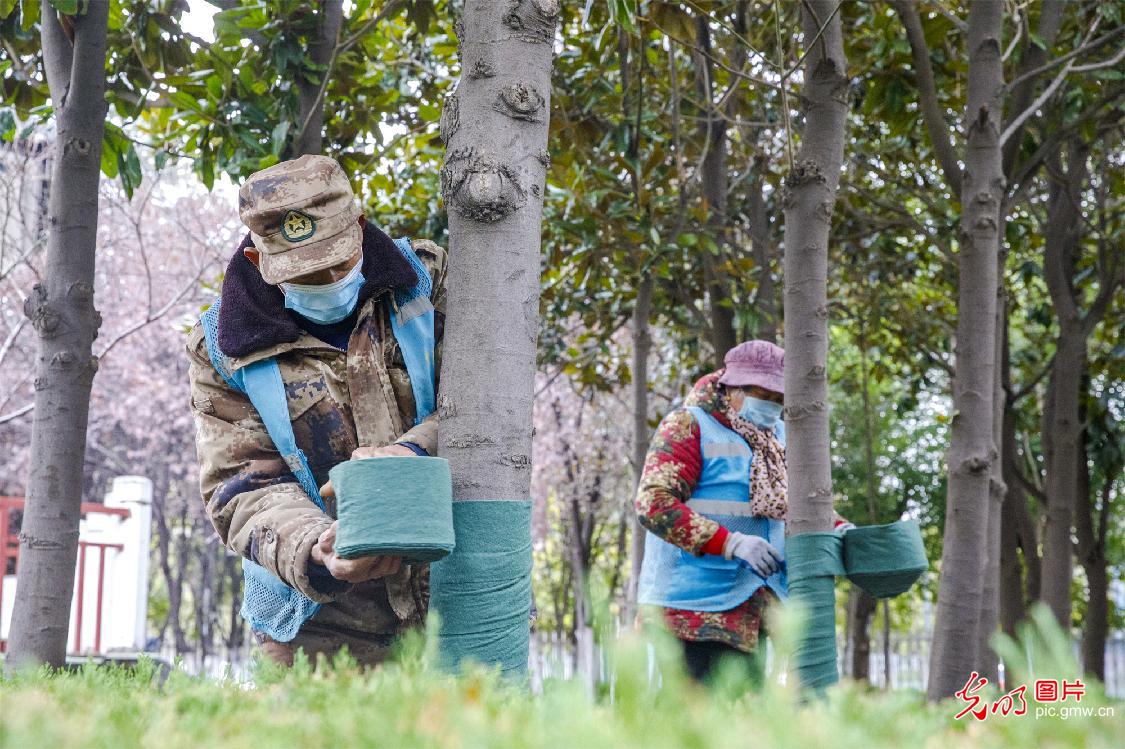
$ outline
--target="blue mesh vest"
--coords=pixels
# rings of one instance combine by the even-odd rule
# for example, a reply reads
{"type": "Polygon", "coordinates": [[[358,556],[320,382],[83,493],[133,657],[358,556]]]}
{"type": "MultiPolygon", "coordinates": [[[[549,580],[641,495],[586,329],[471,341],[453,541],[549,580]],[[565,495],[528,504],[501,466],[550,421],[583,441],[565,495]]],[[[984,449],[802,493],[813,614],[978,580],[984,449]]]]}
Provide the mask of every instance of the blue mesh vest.
{"type": "MultiPolygon", "coordinates": [[[[784,599],[787,594],[787,575],[785,566],[769,578],[762,578],[738,559],[727,560],[718,555],[705,554],[698,557],[648,532],[639,585],[639,602],[671,608],[701,611],[727,611],[749,599],[764,584],[784,599]]],[[[768,540],[784,557],[785,522],[751,515],[750,492],[750,472],[753,451],[744,439],[733,430],[723,425],[701,408],[688,407],[699,427],[702,459],[701,476],[687,504],[692,509],[734,531],[760,536],[768,540]]],[[[774,432],[784,445],[784,426],[780,421],[774,432]]]]}
{"type": "MultiPolygon", "coordinates": [[[[310,499],[323,511],[325,506],[304,453],[297,445],[290,420],[284,385],[276,360],[271,356],[234,370],[218,346],[218,321],[221,299],[217,299],[200,318],[212,365],[229,386],[246,394],[260,415],[274,445],[310,499]]],[[[416,403],[416,424],[435,411],[434,309],[430,301],[433,281],[406,238],[395,239],[398,249],[411,263],[419,280],[414,288],[397,291],[390,302],[392,331],[403,355],[416,403]]],[[[319,611],[320,605],[294,589],[252,560],[243,559],[244,595],[240,613],[255,632],[263,632],[280,643],[294,640],[302,625],[319,611]]]]}

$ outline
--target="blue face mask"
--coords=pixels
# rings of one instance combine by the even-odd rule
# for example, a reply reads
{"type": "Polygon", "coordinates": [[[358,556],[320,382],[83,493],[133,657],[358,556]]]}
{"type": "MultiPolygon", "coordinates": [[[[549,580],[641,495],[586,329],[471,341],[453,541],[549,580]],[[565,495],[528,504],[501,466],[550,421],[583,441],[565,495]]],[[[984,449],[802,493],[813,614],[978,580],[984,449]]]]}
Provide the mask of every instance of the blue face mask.
{"type": "Polygon", "coordinates": [[[358,264],[343,278],[333,283],[324,285],[311,285],[288,283],[282,283],[281,287],[285,293],[285,307],[293,310],[314,323],[329,324],[341,321],[350,315],[357,305],[360,289],[365,281],[361,271],[361,263],[358,264]]]}
{"type": "Polygon", "coordinates": [[[739,415],[762,429],[773,429],[780,417],[783,405],[748,395],[744,397],[743,403],[739,411],[739,415]]]}

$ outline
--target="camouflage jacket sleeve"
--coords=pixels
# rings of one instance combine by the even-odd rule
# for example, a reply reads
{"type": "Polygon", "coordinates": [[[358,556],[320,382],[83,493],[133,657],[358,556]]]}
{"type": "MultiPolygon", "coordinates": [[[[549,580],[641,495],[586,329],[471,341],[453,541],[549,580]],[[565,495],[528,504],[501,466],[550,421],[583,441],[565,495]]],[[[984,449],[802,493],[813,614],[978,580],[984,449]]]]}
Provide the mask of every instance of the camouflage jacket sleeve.
{"type": "Polygon", "coordinates": [[[201,328],[197,325],[191,334],[188,345],[191,404],[195,422],[201,493],[210,519],[225,546],[260,565],[292,587],[319,603],[333,600],[333,595],[314,587],[308,576],[310,551],[319,536],[333,521],[311,501],[277,452],[255,408],[245,395],[230,388],[211,366],[201,328]]]}
{"type": "MultiPolygon", "coordinates": [[[[435,311],[435,371],[440,377],[446,304],[446,279],[447,257],[446,251],[435,243],[428,240],[413,240],[413,247],[422,262],[430,272],[433,283],[431,298],[435,311]]],[[[413,427],[401,436],[396,442],[410,442],[426,450],[428,454],[433,455],[437,452],[437,438],[438,416],[436,411],[419,424],[413,427]]],[[[440,379],[435,384],[435,397],[440,391],[440,379]]]]}
{"type": "Polygon", "coordinates": [[[723,530],[720,524],[691,509],[686,503],[699,480],[702,468],[699,426],[689,411],[683,408],[674,410],[665,416],[652,440],[646,458],[635,504],[639,523],[648,530],[667,542],[675,545],[696,556],[707,553],[718,553],[708,545],[723,530]]]}

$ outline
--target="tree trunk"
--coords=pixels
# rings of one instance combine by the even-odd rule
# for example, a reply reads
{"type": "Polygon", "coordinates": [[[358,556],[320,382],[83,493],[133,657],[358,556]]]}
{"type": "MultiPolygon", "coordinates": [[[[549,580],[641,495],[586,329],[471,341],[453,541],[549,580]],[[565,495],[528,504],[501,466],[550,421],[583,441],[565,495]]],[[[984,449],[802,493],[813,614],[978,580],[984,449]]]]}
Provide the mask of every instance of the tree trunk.
{"type": "Polygon", "coordinates": [[[721,259],[728,250],[728,223],[727,200],[728,183],[727,162],[727,120],[714,104],[713,70],[710,58],[711,44],[708,20],[704,15],[696,18],[698,51],[693,54],[697,91],[706,110],[706,117],[700,133],[704,151],[701,167],[701,183],[707,211],[707,231],[717,248],[717,254],[703,248],[702,262],[709,301],[710,323],[709,335],[716,367],[723,367],[725,353],[737,344],[733,307],[730,303],[730,282],[719,270],[721,259]]]}
{"type": "MultiPolygon", "coordinates": [[[[635,489],[639,488],[650,438],[648,390],[648,363],[651,347],[651,340],[649,324],[653,285],[652,273],[645,271],[638,286],[633,316],[633,466],[635,489]]],[[[633,622],[637,607],[638,584],[645,546],[645,530],[637,521],[633,505],[633,494],[627,498],[626,514],[632,518],[632,540],[630,554],[630,570],[627,590],[624,620],[627,625],[633,622]]]]}
{"type": "Polygon", "coordinates": [[[1108,575],[1104,533],[1102,529],[1108,516],[1115,474],[1108,473],[1101,494],[1101,513],[1091,491],[1086,434],[1084,430],[1080,443],[1076,468],[1078,480],[1076,489],[1078,504],[1075,526],[1078,556],[1086,574],[1088,589],[1088,598],[1086,614],[1083,620],[1083,632],[1081,648],[1084,673],[1105,681],[1105,648],[1109,625],[1108,586],[1108,575]],[[1098,514],[1102,523],[1095,527],[1095,518],[1098,514]]]}
{"type": "Polygon", "coordinates": [[[847,109],[847,80],[842,30],[834,1],[812,0],[802,6],[803,37],[808,48],[803,98],[806,103],[805,126],[797,159],[787,180],[784,199],[785,229],[784,339],[786,350],[785,375],[789,519],[787,534],[830,531],[833,519],[827,376],[827,247],[843,158],[847,109]],[[828,21],[819,40],[813,41],[825,21],[828,21]]]}
{"type": "Polygon", "coordinates": [[[307,52],[313,63],[326,68],[318,73],[318,79],[315,83],[301,76],[297,77],[299,111],[298,127],[291,149],[291,158],[307,154],[321,154],[323,149],[322,139],[323,135],[325,94],[343,19],[343,0],[321,0],[317,11],[318,21],[316,37],[308,43],[307,52]]]}
{"type": "Polygon", "coordinates": [[[1082,429],[1079,397],[1086,364],[1086,331],[1073,281],[1083,216],[1079,205],[1086,176],[1086,150],[1081,144],[1071,142],[1065,172],[1056,154],[1047,173],[1050,189],[1044,238],[1044,275],[1058,322],[1059,332],[1048,384],[1048,408],[1044,409],[1044,432],[1051,437],[1044,452],[1046,507],[1040,598],[1049,607],[1064,630],[1069,631],[1071,624],[1070,588],[1073,569],[1071,538],[1074,516],[1078,503],[1078,467],[1082,429]]]}
{"type": "MultiPolygon", "coordinates": [[[[989,642],[999,626],[1000,592],[1001,516],[1005,491],[1003,461],[1000,451],[1006,400],[1003,377],[1003,366],[1007,344],[1008,319],[1004,273],[1007,252],[1001,240],[997,263],[996,345],[994,355],[993,416],[993,442],[997,450],[990,469],[990,482],[984,544],[985,562],[983,569],[981,610],[978,628],[978,645],[983,660],[980,675],[998,684],[999,657],[989,642]]],[[[998,234],[1003,238],[1005,218],[1000,216],[998,234]]]]}
{"type": "Polygon", "coordinates": [[[77,548],[90,391],[97,364],[91,348],[101,320],[93,301],[101,151],[107,107],[104,96],[108,3],[94,2],[84,15],[69,18],[73,32],[73,45],[49,5],[43,6],[41,23],[44,63],[56,119],[56,147],[49,201],[49,226],[44,274],[25,304],[25,311],[39,336],[27,501],[20,538],[20,564],[8,645],[7,669],[46,664],[60,668],[65,660],[77,548]]]}
{"type": "Polygon", "coordinates": [[[851,588],[848,625],[851,647],[851,675],[854,680],[862,682],[870,682],[870,661],[871,647],[870,624],[877,607],[878,601],[854,584],[851,588]]]}
{"type": "Polygon", "coordinates": [[[779,315],[776,286],[771,269],[772,252],[770,245],[770,220],[763,191],[765,184],[765,174],[764,159],[760,157],[755,160],[755,180],[749,190],[749,203],[748,207],[752,254],[758,270],[758,286],[756,296],[756,310],[758,318],[757,335],[758,339],[776,342],[779,323],[779,315]]]}
{"type": "Polygon", "coordinates": [[[956,368],[953,385],[955,414],[952,425],[946,521],[928,692],[932,701],[951,696],[964,685],[972,671],[981,671],[979,631],[987,523],[990,500],[991,465],[997,452],[993,439],[997,272],[999,252],[999,211],[1004,187],[999,138],[1002,113],[1003,65],[1001,54],[1002,3],[981,2],[970,5],[968,36],[969,57],[965,164],[961,197],[958,324],[956,334],[956,368]]]}
{"type": "MultiPolygon", "coordinates": [[[[450,461],[455,502],[478,500],[528,500],[530,494],[533,398],[537,343],[542,196],[549,157],[547,143],[553,43],[559,7],[558,0],[522,0],[513,3],[467,0],[456,24],[463,72],[442,113],[441,134],[447,149],[441,176],[443,198],[449,214],[450,253],[448,303],[438,408],[440,416],[439,453],[450,461]]],[[[513,533],[513,551],[518,551],[519,533],[513,533]]]]}
{"type": "MultiPolygon", "coordinates": [[[[1022,486],[1014,474],[1016,454],[1015,415],[1013,404],[1007,402],[1003,416],[1001,450],[1006,494],[1001,510],[1000,573],[1000,628],[1009,636],[1016,637],[1016,625],[1026,617],[1028,591],[1038,591],[1038,543],[1027,507],[1027,498],[1022,486]],[[1019,552],[1022,548],[1024,561],[1021,567],[1019,552]],[[1024,567],[1027,571],[1026,583],[1023,572],[1024,567]],[[1030,585],[1034,578],[1035,586],[1030,585]]],[[[1010,390],[1009,359],[1006,350],[1002,365],[1004,382],[1010,390]]]]}

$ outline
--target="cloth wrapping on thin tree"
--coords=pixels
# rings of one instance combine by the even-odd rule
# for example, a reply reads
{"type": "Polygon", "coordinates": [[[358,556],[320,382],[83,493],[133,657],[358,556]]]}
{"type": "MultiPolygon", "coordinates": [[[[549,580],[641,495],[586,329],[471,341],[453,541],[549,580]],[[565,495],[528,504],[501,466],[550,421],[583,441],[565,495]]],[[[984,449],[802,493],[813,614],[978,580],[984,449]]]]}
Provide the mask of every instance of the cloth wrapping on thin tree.
{"type": "Polygon", "coordinates": [[[518,679],[526,675],[531,595],[531,501],[466,500],[453,502],[453,521],[457,542],[453,554],[431,566],[430,579],[431,591],[430,608],[439,618],[439,658],[443,669],[456,670],[467,660],[499,666],[503,675],[518,679]]]}
{"type": "Polygon", "coordinates": [[[329,475],[336,493],[338,526],[335,549],[340,558],[351,559],[364,556],[400,556],[409,561],[432,562],[445,557],[453,550],[455,541],[453,521],[451,476],[448,461],[441,458],[415,456],[366,458],[342,462],[331,469],[329,475]]]}
{"type": "Polygon", "coordinates": [[[875,597],[892,597],[906,591],[928,567],[918,522],[911,520],[883,525],[851,529],[842,536],[836,533],[806,533],[793,536],[786,540],[789,598],[802,602],[806,614],[805,631],[796,653],[798,673],[801,685],[819,692],[839,680],[836,649],[834,577],[844,575],[875,597]]]}
{"type": "Polygon", "coordinates": [[[857,527],[846,532],[844,539],[844,568],[848,579],[875,598],[891,598],[906,592],[929,566],[917,519],[883,525],[857,527]]]}

